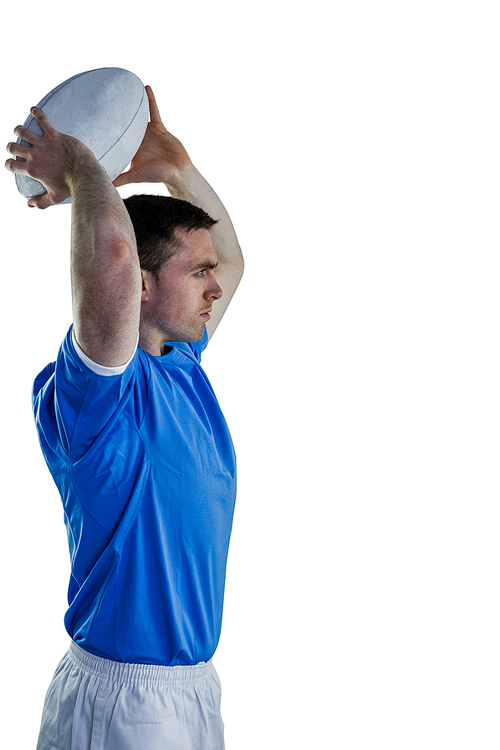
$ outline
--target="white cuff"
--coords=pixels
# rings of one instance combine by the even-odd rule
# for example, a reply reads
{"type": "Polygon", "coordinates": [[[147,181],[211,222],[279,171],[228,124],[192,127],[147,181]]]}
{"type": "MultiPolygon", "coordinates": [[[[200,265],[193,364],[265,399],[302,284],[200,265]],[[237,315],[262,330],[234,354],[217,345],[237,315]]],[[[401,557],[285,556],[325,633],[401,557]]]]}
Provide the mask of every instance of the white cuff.
{"type": "MultiPolygon", "coordinates": [[[[135,355],[135,351],[126,363],[122,365],[114,367],[107,367],[94,362],[82,351],[77,341],[74,333],[74,329],[72,329],[72,340],[76,353],[84,364],[90,369],[97,374],[107,376],[119,375],[123,373],[130,363],[135,355]]],[[[139,335],[138,333],[137,343],[139,339],[139,335]]]]}

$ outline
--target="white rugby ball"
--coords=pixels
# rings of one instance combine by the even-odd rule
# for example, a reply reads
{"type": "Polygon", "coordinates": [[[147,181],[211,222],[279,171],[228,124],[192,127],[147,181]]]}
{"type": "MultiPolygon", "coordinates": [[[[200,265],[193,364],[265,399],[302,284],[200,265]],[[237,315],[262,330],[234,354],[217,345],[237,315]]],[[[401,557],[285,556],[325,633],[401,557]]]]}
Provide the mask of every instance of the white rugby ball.
{"type": "MultiPolygon", "coordinates": [[[[109,176],[113,180],[123,172],[136,153],[143,139],[149,119],[149,105],[146,91],[140,79],[134,74],[124,69],[108,67],[92,70],[73,76],[49,92],[38,104],[54,128],[60,132],[76,137],[92,151],[109,176]]],[[[18,191],[26,198],[47,192],[40,182],[24,175],[15,174],[18,191]]],[[[41,136],[42,130],[31,114],[23,125],[36,134],[41,136]]],[[[29,144],[18,138],[17,143],[29,144]]]]}

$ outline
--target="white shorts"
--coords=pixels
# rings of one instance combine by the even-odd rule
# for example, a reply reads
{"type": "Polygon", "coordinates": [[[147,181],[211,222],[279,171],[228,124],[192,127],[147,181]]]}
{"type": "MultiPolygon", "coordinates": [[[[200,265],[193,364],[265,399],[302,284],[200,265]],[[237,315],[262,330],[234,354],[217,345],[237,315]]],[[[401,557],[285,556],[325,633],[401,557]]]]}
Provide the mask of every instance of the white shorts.
{"type": "Polygon", "coordinates": [[[220,712],[220,681],[211,661],[193,666],[165,666],[119,663],[92,655],[72,642],[68,652],[58,666],[46,696],[37,750],[141,750],[224,750],[223,724],[220,712]]]}

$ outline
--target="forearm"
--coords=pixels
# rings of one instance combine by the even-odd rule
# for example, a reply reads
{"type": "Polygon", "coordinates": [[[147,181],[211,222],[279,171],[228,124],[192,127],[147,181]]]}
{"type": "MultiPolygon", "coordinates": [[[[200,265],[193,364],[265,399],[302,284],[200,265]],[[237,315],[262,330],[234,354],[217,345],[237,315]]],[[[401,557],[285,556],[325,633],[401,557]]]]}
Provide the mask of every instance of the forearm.
{"type": "Polygon", "coordinates": [[[173,197],[188,201],[200,207],[219,222],[210,231],[214,247],[217,253],[220,265],[229,265],[243,272],[243,257],[233,225],[227,211],[215,192],[205,179],[194,166],[192,165],[180,171],[175,183],[165,183],[169,191],[173,197]]]}

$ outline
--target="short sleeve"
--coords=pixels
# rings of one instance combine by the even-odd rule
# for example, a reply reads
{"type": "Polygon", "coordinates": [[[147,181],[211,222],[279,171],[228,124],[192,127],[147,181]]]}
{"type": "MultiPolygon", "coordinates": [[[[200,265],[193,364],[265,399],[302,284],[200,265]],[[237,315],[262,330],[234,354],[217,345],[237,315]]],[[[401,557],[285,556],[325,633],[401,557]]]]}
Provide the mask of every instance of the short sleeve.
{"type": "MultiPolygon", "coordinates": [[[[94,372],[98,374],[107,376],[120,375],[125,371],[132,360],[134,356],[135,352],[134,353],[125,364],[115,367],[110,367],[98,364],[89,358],[82,350],[77,341],[73,327],[72,332],[72,343],[76,353],[84,364],[94,372]]],[[[139,339],[139,335],[138,333],[137,344],[139,339]]]]}
{"type": "MultiPolygon", "coordinates": [[[[123,373],[114,375],[101,375],[91,370],[80,358],[75,349],[71,327],[61,346],[56,362],[45,368],[35,381],[33,399],[36,423],[43,449],[57,452],[62,450],[73,462],[78,460],[92,448],[96,449],[114,427],[130,399],[137,391],[137,377],[140,370],[143,384],[145,375],[139,362],[137,351],[123,373]]],[[[143,398],[136,398],[134,408],[140,410],[143,398]]]]}

